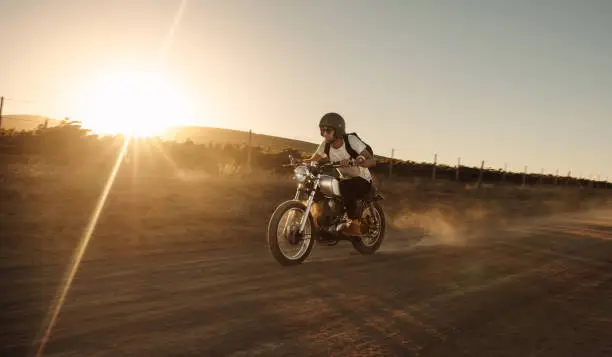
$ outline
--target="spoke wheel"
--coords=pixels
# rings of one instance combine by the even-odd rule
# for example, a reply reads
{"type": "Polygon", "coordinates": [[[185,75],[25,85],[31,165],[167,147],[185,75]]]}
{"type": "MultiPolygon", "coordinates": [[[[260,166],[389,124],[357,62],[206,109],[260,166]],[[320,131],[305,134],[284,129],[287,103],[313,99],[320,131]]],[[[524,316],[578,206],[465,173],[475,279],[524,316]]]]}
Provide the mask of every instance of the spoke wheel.
{"type": "Polygon", "coordinates": [[[299,227],[306,210],[305,206],[302,202],[294,201],[287,201],[279,206],[273,214],[269,222],[267,235],[269,248],[277,261],[282,265],[293,265],[298,264],[305,260],[310,253],[314,245],[313,228],[314,227],[312,217],[309,216],[302,234],[299,233],[299,227]]]}
{"type": "Polygon", "coordinates": [[[385,236],[386,226],[386,218],[382,207],[376,202],[375,202],[364,207],[362,215],[362,225],[365,225],[364,230],[361,235],[352,241],[354,248],[362,254],[372,254],[378,250],[382,244],[385,236]]]}

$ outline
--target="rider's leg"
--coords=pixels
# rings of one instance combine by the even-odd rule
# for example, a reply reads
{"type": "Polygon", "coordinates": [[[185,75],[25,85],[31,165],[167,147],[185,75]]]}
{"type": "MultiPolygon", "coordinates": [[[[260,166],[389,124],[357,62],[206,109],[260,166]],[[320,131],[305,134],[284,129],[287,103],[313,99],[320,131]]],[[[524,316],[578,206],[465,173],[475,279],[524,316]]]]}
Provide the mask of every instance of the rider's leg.
{"type": "Polygon", "coordinates": [[[348,179],[340,181],[340,189],[345,205],[348,218],[351,221],[349,227],[343,232],[350,235],[360,235],[359,219],[359,214],[357,204],[357,200],[363,197],[369,193],[371,189],[371,182],[368,181],[360,177],[356,177],[348,179]]]}

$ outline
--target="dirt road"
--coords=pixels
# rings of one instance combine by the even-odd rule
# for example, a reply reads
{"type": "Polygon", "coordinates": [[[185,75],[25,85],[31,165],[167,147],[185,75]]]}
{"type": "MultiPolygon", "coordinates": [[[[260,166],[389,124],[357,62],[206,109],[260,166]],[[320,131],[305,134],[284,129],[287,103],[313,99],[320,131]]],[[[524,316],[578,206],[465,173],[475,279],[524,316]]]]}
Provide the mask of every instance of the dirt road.
{"type": "MultiPolygon", "coordinates": [[[[283,269],[272,260],[261,236],[253,237],[253,245],[209,251],[201,244],[184,244],[128,255],[118,252],[107,257],[83,260],[43,355],[57,356],[359,356],[612,356],[612,212],[601,211],[584,215],[569,215],[531,225],[494,232],[458,245],[437,244],[434,236],[412,247],[400,233],[390,237],[381,253],[370,257],[358,256],[348,244],[331,247],[318,246],[305,265],[283,269]]],[[[2,356],[22,356],[35,349],[31,342],[37,335],[65,266],[58,264],[13,266],[3,274],[1,306],[3,313],[2,356]]]]}

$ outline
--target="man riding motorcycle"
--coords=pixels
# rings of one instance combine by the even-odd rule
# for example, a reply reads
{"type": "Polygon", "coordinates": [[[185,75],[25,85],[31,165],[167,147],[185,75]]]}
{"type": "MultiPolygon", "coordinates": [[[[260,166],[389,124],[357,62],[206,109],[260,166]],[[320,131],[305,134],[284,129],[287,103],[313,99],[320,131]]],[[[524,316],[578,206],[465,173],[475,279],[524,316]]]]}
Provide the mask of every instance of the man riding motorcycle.
{"type": "Polygon", "coordinates": [[[360,236],[359,213],[357,207],[357,200],[367,195],[372,190],[372,178],[369,168],[375,166],[376,162],[367,145],[355,134],[346,134],[345,120],[341,115],[332,112],[326,114],[320,119],[319,126],[321,135],[324,139],[312,157],[304,161],[319,161],[326,156],[329,160],[340,163],[343,167],[338,169],[344,178],[340,182],[340,191],[346,207],[348,226],[342,233],[352,236],[360,236]],[[354,167],[349,164],[354,161],[354,167]]]}

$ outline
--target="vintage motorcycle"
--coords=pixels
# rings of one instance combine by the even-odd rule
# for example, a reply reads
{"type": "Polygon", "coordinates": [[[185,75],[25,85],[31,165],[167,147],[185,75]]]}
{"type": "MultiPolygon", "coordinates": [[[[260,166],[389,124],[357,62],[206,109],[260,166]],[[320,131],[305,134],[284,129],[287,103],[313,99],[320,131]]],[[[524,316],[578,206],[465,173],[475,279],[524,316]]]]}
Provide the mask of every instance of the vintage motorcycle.
{"type": "MultiPolygon", "coordinates": [[[[290,164],[282,165],[294,168],[294,179],[299,182],[294,199],[283,202],[276,208],[269,221],[267,232],[268,245],[274,258],[283,266],[301,264],[310,254],[316,241],[323,244],[334,245],[341,241],[350,241],[355,249],[363,254],[372,254],[379,249],[384,239],[386,225],[384,212],[379,203],[383,198],[373,185],[370,193],[357,203],[360,214],[361,236],[350,236],[342,234],[342,230],[348,226],[344,205],[340,192],[340,182],[343,178],[337,169],[342,166],[338,163],[330,162],[318,163],[313,161],[308,164],[290,157],[290,164]]],[[[352,160],[350,165],[355,165],[352,160]]]]}

